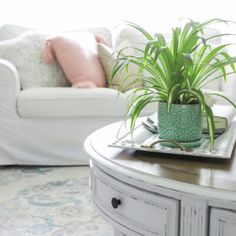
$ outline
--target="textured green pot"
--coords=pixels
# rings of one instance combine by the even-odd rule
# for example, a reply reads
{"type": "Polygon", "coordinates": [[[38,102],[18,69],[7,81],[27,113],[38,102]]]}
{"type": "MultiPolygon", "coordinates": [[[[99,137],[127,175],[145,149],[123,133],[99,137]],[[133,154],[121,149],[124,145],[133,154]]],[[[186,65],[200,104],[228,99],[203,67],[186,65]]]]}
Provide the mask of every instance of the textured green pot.
{"type": "Polygon", "coordinates": [[[190,104],[186,105],[178,104],[173,104],[169,113],[167,111],[166,102],[159,102],[158,109],[158,126],[160,138],[163,139],[174,140],[178,142],[194,142],[200,140],[202,137],[202,118],[201,109],[199,104],[190,104]]]}

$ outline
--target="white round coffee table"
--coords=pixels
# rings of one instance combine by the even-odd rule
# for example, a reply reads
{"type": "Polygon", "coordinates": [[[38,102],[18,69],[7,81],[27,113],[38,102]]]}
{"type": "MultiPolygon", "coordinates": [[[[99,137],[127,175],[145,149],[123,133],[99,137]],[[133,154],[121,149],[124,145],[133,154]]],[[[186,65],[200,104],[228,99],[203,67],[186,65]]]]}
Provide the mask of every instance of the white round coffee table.
{"type": "Polygon", "coordinates": [[[234,152],[231,160],[214,160],[194,157],[156,153],[152,153],[108,147],[107,145],[111,143],[116,137],[117,132],[120,126],[119,122],[107,126],[98,130],[89,136],[85,142],[85,149],[91,158],[91,189],[92,197],[96,207],[105,220],[111,224],[115,230],[115,235],[130,236],[144,235],[149,236],[159,235],[164,236],[235,236],[236,228],[236,160],[234,152]]]}

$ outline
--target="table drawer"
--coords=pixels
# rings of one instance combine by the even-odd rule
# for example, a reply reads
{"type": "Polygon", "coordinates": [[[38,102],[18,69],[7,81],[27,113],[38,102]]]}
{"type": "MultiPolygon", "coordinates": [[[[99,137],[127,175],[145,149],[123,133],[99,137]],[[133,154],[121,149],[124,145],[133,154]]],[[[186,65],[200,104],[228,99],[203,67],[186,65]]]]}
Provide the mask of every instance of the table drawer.
{"type": "Polygon", "coordinates": [[[221,236],[235,236],[236,234],[236,212],[224,209],[211,208],[210,215],[210,236],[216,236],[214,235],[221,236]]]}
{"type": "Polygon", "coordinates": [[[146,235],[151,235],[176,236],[178,231],[177,229],[178,225],[178,201],[173,199],[167,198],[132,186],[122,182],[108,175],[96,168],[92,176],[92,186],[93,199],[98,208],[114,220],[122,225],[125,225],[134,231],[146,235]]]}

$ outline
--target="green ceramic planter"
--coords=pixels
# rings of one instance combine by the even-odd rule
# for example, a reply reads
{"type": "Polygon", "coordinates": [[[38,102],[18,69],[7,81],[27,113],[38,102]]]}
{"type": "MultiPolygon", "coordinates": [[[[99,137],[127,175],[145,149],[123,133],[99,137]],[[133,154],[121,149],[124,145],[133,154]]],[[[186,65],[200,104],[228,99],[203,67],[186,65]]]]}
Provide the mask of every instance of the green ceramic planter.
{"type": "Polygon", "coordinates": [[[169,113],[167,111],[165,102],[159,102],[158,109],[158,126],[160,138],[163,139],[174,140],[178,142],[196,142],[202,138],[202,116],[201,109],[199,104],[190,104],[186,105],[178,104],[173,104],[169,113]]]}

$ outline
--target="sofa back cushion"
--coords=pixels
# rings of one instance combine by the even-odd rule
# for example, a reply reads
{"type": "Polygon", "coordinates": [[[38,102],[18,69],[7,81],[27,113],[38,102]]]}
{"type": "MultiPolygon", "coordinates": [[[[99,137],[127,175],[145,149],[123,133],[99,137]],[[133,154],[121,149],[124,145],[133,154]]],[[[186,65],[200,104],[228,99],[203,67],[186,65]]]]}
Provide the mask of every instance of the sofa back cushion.
{"type": "Polygon", "coordinates": [[[143,34],[137,30],[131,27],[120,26],[115,29],[113,33],[114,35],[114,46],[115,48],[120,47],[121,44],[126,40],[128,41],[128,45],[132,45],[133,47],[137,47],[144,48],[143,46],[146,41],[147,41],[143,34]]]}
{"type": "MultiPolygon", "coordinates": [[[[8,40],[21,35],[29,31],[32,31],[33,29],[27,27],[16,25],[9,24],[5,24],[0,27],[0,41],[8,40]]],[[[106,42],[107,45],[111,47],[112,45],[112,35],[110,29],[109,29],[105,27],[93,27],[89,28],[83,28],[67,31],[63,31],[63,33],[78,32],[89,32],[102,37],[106,42]]],[[[56,33],[50,31],[48,34],[56,33]]]]}
{"type": "Polygon", "coordinates": [[[9,24],[5,24],[0,27],[0,41],[8,40],[19,36],[22,34],[32,30],[33,29],[31,29],[27,27],[21,26],[9,24]]]}
{"type": "MultiPolygon", "coordinates": [[[[140,32],[134,28],[127,26],[120,26],[122,27],[117,27],[115,31],[113,32],[114,38],[114,47],[116,48],[125,41],[129,42],[128,46],[137,47],[135,48],[144,49],[145,47],[146,39],[141,32],[140,32]]],[[[205,89],[218,90],[222,90],[223,85],[224,81],[222,79],[218,79],[205,86],[205,89]]],[[[205,32],[205,37],[207,38],[220,33],[221,32],[217,29],[208,27],[205,32]]],[[[213,38],[208,41],[210,43],[214,46],[216,45],[216,46],[221,43],[221,37],[216,37],[218,38],[213,38]]],[[[167,41],[168,42],[170,42],[172,36],[170,32],[164,32],[163,34],[167,41]]],[[[135,54],[138,55],[137,51],[135,51],[135,54]]],[[[145,72],[146,76],[147,75],[149,73],[145,72]]],[[[144,83],[145,85],[145,80],[144,83]]]]}

